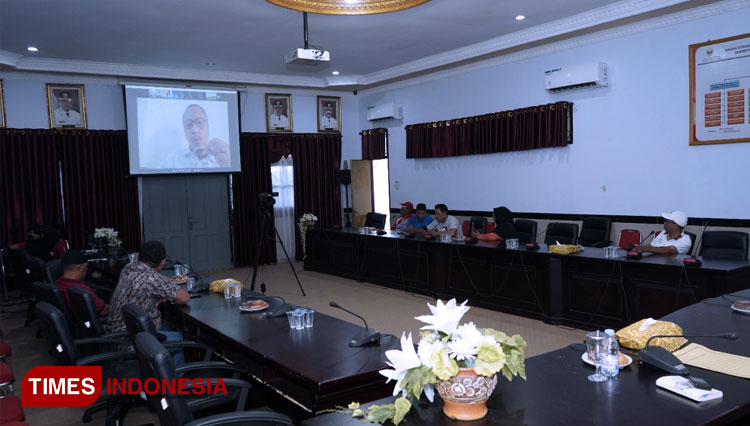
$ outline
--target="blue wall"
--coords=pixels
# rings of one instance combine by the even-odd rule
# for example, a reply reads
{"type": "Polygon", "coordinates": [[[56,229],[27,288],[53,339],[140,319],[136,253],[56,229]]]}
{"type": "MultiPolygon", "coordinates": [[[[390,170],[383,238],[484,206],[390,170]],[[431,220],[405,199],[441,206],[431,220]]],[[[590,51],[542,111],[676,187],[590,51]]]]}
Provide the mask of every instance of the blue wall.
{"type": "Polygon", "coordinates": [[[404,106],[404,120],[377,123],[372,127],[389,126],[389,136],[392,206],[397,207],[400,201],[424,202],[431,206],[441,201],[455,209],[488,210],[502,203],[515,211],[538,212],[643,215],[657,215],[662,211],[683,210],[690,216],[733,218],[750,218],[750,191],[747,187],[750,143],[741,143],[690,147],[689,142],[689,124],[688,45],[748,32],[750,8],[734,12],[638,33],[513,62],[486,67],[389,90],[378,88],[360,93],[360,122],[366,127],[366,106],[391,100],[404,106]],[[574,144],[565,148],[438,159],[406,159],[404,125],[467,116],[560,101],[574,101],[574,144]],[[544,70],[594,61],[607,62],[610,75],[610,87],[592,88],[551,94],[544,91],[544,70]]]}
{"type": "MultiPolygon", "coordinates": [[[[6,72],[0,74],[3,84],[5,98],[6,120],[7,128],[49,128],[49,124],[46,91],[46,83],[67,84],[84,84],[88,128],[94,130],[126,130],[126,122],[122,88],[115,79],[62,75],[47,76],[42,74],[34,74],[6,72]]],[[[307,90],[266,87],[248,87],[246,91],[240,92],[241,132],[265,132],[265,93],[292,93],[293,128],[296,133],[317,133],[317,119],[316,100],[318,95],[342,97],[342,128],[343,148],[342,159],[359,157],[361,151],[359,135],[359,108],[358,99],[350,92],[324,92],[307,90]]]]}

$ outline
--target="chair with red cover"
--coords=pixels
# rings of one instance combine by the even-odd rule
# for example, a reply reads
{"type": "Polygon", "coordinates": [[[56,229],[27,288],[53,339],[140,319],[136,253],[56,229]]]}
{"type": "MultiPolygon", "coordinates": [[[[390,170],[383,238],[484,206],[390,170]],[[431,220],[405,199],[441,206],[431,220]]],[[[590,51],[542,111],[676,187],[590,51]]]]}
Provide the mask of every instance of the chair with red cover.
{"type": "Polygon", "coordinates": [[[618,244],[619,248],[626,250],[630,249],[630,245],[638,245],[641,240],[641,235],[640,231],[632,229],[622,229],[620,233],[618,244]]]}

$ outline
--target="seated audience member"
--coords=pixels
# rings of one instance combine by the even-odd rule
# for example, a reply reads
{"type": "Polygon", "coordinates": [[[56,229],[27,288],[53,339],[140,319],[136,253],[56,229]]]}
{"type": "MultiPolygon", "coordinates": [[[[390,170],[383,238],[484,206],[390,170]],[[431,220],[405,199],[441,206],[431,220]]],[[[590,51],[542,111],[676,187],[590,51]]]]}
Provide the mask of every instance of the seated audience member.
{"type": "Polygon", "coordinates": [[[662,217],[665,217],[664,231],[654,238],[650,244],[638,247],[636,251],[643,252],[648,252],[660,254],[687,254],[691,246],[691,240],[690,236],[684,233],[684,228],[687,224],[688,220],[687,216],[682,211],[675,211],[671,213],[662,213],[662,217]]]}
{"type": "Polygon", "coordinates": [[[31,256],[35,257],[44,261],[48,261],[54,259],[54,249],[60,237],[60,233],[55,227],[47,225],[32,225],[27,231],[25,241],[10,246],[10,248],[22,248],[31,256]]]}
{"type": "Polygon", "coordinates": [[[457,218],[448,214],[448,209],[446,205],[441,203],[435,206],[435,220],[427,226],[429,235],[436,236],[443,234],[448,234],[452,236],[463,236],[461,225],[457,218]]]}
{"type": "Polygon", "coordinates": [[[100,316],[106,316],[109,312],[109,306],[100,298],[96,294],[84,281],[88,268],[88,261],[84,254],[78,250],[69,250],[63,255],[62,260],[63,275],[55,282],[55,286],[61,290],[66,300],[69,307],[73,310],[68,291],[69,287],[78,287],[83,289],[92,295],[96,309],[100,316]]]}
{"type": "Polygon", "coordinates": [[[418,203],[416,209],[415,214],[411,216],[411,217],[407,223],[405,230],[408,232],[413,233],[424,234],[424,230],[423,228],[428,226],[432,221],[433,223],[433,219],[427,212],[425,203],[418,203]]]}
{"type": "Polygon", "coordinates": [[[494,209],[494,215],[495,229],[493,233],[481,234],[476,231],[472,231],[472,237],[482,240],[505,240],[514,238],[518,238],[518,236],[514,224],[512,212],[506,207],[502,206],[494,209]]]}
{"type": "MultiPolygon", "coordinates": [[[[122,313],[122,307],[127,304],[135,304],[143,308],[153,321],[156,329],[167,337],[167,341],[177,341],[182,340],[182,334],[171,327],[167,324],[163,324],[161,314],[158,305],[164,302],[171,302],[177,304],[186,304],[190,299],[189,294],[169,278],[159,273],[166,263],[166,249],[161,242],[152,240],[144,242],[139,252],[137,260],[127,265],[122,269],[119,280],[112,298],[110,310],[108,317],[104,324],[105,329],[110,332],[125,331],[126,327],[122,313]]],[[[182,352],[173,357],[178,364],[183,362],[182,352]]]]}
{"type": "Polygon", "coordinates": [[[391,229],[396,231],[400,231],[405,229],[409,220],[410,220],[412,216],[413,204],[408,201],[401,203],[400,214],[392,226],[391,229]]]}

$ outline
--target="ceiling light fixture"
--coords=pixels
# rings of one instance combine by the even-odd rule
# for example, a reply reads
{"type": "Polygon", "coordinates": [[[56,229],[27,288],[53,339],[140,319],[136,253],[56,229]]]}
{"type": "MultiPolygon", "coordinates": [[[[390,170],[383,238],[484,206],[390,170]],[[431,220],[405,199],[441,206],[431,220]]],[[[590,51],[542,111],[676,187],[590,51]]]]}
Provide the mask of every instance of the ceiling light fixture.
{"type": "Polygon", "coordinates": [[[38,50],[39,49],[33,46],[29,46],[28,48],[27,46],[27,50],[31,52],[37,52],[38,50]]]}
{"type": "Polygon", "coordinates": [[[411,8],[425,3],[430,0],[267,0],[268,2],[283,7],[294,10],[319,14],[336,15],[360,15],[392,12],[411,8]]]}
{"type": "Polygon", "coordinates": [[[340,74],[339,71],[334,71],[333,70],[332,75],[338,75],[340,74]]]}
{"type": "Polygon", "coordinates": [[[525,18],[525,16],[523,15],[519,15],[514,18],[519,21],[521,20],[524,20],[525,18]]]}

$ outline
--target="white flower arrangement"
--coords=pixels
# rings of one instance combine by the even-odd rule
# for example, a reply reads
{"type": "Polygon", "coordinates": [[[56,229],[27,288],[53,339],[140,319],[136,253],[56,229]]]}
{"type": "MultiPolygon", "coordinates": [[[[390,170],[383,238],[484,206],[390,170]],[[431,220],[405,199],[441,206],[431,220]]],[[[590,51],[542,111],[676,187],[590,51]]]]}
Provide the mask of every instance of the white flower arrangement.
{"type": "Polygon", "coordinates": [[[95,228],[94,238],[106,238],[108,244],[115,247],[120,247],[122,243],[118,236],[118,232],[111,228],[95,228]]]}
{"type": "Polygon", "coordinates": [[[519,335],[510,336],[490,328],[480,329],[472,322],[459,324],[462,317],[470,309],[466,306],[467,300],[458,306],[455,298],[445,303],[438,299],[436,306],[428,304],[432,315],[424,315],[414,318],[427,324],[421,328],[420,340],[415,351],[411,335],[401,334],[401,350],[390,350],[386,352],[387,364],[392,368],[379,371],[389,380],[396,380],[393,395],[402,395],[392,404],[374,405],[362,410],[357,403],[352,403],[343,411],[372,423],[383,423],[389,419],[397,425],[410,410],[412,403],[420,398],[423,392],[429,401],[433,402],[435,391],[434,384],[440,380],[445,381],[457,375],[460,367],[472,367],[478,375],[491,377],[500,372],[509,380],[519,374],[525,381],[524,350],[527,342],[519,335]]]}
{"type": "Polygon", "coordinates": [[[310,213],[305,213],[300,219],[298,225],[303,253],[303,259],[307,258],[306,257],[306,233],[308,228],[316,223],[318,219],[314,214],[310,213]]]}

